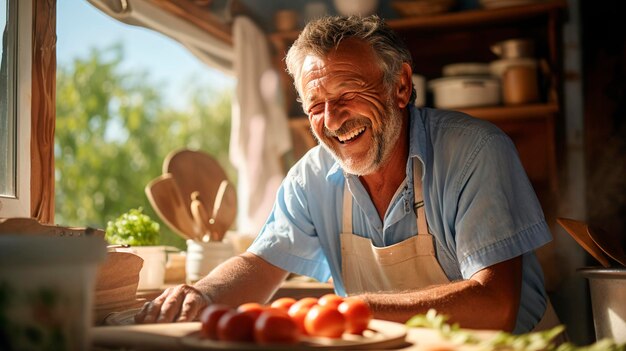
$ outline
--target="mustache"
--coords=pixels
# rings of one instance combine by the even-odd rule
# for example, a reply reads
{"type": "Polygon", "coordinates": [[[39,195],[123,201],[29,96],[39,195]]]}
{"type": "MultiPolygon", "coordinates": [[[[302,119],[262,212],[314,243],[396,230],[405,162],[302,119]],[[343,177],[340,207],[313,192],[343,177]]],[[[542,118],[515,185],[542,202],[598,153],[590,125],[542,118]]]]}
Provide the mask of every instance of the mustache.
{"type": "Polygon", "coordinates": [[[329,130],[325,125],[323,131],[325,136],[329,138],[337,137],[359,127],[365,126],[366,127],[371,127],[371,121],[365,118],[358,118],[349,120],[344,123],[337,129],[333,131],[329,130]]]}

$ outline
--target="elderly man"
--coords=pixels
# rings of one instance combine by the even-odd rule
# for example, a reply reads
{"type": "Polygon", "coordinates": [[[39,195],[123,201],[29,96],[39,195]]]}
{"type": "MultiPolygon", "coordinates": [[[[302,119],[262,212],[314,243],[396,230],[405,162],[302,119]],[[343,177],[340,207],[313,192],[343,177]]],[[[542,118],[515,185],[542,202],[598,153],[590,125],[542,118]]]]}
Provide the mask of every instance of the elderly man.
{"type": "Polygon", "coordinates": [[[324,281],[332,277],[337,295],[357,295],[369,304],[376,318],[403,322],[412,316],[434,308],[465,327],[527,332],[546,322],[551,312],[544,288],[542,272],[533,251],[551,239],[542,211],[510,139],[493,125],[458,112],[414,108],[411,102],[415,95],[411,82],[412,60],[406,46],[377,16],[363,18],[328,17],[309,23],[287,54],[287,66],[320,146],[313,148],[290,170],[278,192],[275,206],[263,229],[247,252],[226,262],[193,286],[182,285],[167,291],[143,308],[136,318],[138,322],[181,321],[196,319],[201,309],[211,303],[237,304],[250,301],[267,301],[291,271],[324,281]]]}

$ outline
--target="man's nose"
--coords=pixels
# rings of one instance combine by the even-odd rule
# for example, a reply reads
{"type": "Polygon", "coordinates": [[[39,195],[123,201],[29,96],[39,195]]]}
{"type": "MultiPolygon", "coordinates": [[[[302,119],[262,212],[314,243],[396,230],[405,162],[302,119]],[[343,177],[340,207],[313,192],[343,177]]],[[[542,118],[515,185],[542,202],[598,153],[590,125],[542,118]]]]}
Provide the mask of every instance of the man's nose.
{"type": "Polygon", "coordinates": [[[347,118],[349,114],[346,108],[336,101],[328,101],[325,103],[324,122],[325,126],[329,131],[334,131],[340,128],[347,118]]]}

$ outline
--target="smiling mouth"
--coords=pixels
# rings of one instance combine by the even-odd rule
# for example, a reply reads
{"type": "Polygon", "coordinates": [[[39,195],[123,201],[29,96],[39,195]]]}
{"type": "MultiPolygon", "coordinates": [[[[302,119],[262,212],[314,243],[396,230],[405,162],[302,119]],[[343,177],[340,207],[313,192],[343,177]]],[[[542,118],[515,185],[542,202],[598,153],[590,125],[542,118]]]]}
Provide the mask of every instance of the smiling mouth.
{"type": "Polygon", "coordinates": [[[363,126],[341,135],[338,135],[337,138],[338,139],[340,143],[344,144],[352,141],[359,137],[361,135],[362,135],[366,128],[363,126]]]}

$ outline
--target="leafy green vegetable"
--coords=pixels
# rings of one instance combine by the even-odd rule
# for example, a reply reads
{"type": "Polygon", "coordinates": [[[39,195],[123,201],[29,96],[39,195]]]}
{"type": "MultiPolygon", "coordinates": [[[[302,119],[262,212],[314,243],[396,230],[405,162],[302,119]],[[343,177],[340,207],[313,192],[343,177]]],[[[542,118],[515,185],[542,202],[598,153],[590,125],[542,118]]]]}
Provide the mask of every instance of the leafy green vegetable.
{"type": "Polygon", "coordinates": [[[157,245],[160,239],[159,224],[153,220],[147,215],[143,213],[143,210],[140,206],[139,208],[130,210],[114,220],[107,223],[105,238],[110,244],[116,244],[136,246],[144,246],[157,245]]]}
{"type": "Polygon", "coordinates": [[[626,344],[617,344],[614,340],[608,339],[604,339],[587,346],[577,346],[570,343],[565,343],[557,346],[551,341],[565,330],[564,326],[560,325],[548,330],[517,335],[504,332],[498,332],[494,337],[487,339],[478,338],[471,330],[465,329],[461,329],[458,324],[447,324],[448,317],[444,315],[439,315],[434,309],[430,309],[426,314],[421,314],[414,316],[405,323],[410,327],[421,327],[434,329],[438,330],[443,338],[457,345],[470,345],[474,346],[476,350],[493,351],[612,351],[626,351],[626,344]]]}

